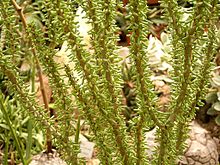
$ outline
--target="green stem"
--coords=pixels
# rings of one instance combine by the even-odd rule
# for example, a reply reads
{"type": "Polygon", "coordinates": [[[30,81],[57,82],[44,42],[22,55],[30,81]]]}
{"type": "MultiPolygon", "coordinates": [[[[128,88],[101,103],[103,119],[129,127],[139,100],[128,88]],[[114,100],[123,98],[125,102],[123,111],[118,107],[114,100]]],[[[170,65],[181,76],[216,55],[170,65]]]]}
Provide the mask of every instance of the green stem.
{"type": "MultiPolygon", "coordinates": [[[[6,165],[8,165],[8,160],[9,146],[9,139],[10,139],[8,135],[6,138],[6,141],[4,149],[4,160],[3,164],[6,165]]],[[[6,133],[6,132],[5,131],[5,133],[6,133]]]]}
{"type": "MultiPolygon", "coordinates": [[[[30,118],[28,122],[28,126],[27,129],[28,133],[27,142],[26,147],[27,145],[26,150],[26,158],[27,160],[30,159],[31,155],[32,139],[32,131],[33,127],[32,123],[32,119],[30,118]]],[[[32,65],[31,81],[31,93],[34,93],[35,91],[35,68],[34,61],[32,65]]]]}
{"type": "MultiPolygon", "coordinates": [[[[83,110],[85,114],[86,112],[86,116],[89,122],[94,134],[97,139],[97,143],[100,145],[97,144],[97,147],[100,147],[102,152],[103,152],[102,161],[104,164],[108,165],[109,163],[108,159],[109,155],[106,151],[108,150],[105,148],[104,148],[103,144],[105,140],[102,139],[104,138],[99,137],[100,135],[98,134],[97,125],[97,121],[95,121],[95,117],[93,113],[92,115],[90,109],[94,110],[97,107],[94,107],[93,103],[85,97],[84,98],[83,93],[77,84],[77,83],[72,75],[71,75],[72,73],[69,67],[67,66],[65,66],[65,70],[67,75],[69,79],[70,85],[72,86],[73,92],[73,93],[77,94],[74,96],[80,101],[83,106],[83,110]]],[[[79,140],[75,139],[75,142],[79,140]]],[[[79,124],[79,120],[78,122],[77,126],[79,124]]],[[[76,132],[78,132],[77,129],[76,132]]],[[[77,133],[76,134],[77,136],[77,133]]]]}
{"type": "MultiPolygon", "coordinates": [[[[79,142],[80,128],[80,123],[81,119],[80,121],[80,116],[78,116],[77,124],[75,136],[75,144],[79,144],[81,142],[79,142]]],[[[78,163],[77,158],[77,154],[76,157],[73,161],[74,164],[77,165],[78,163]]]]}
{"type": "Polygon", "coordinates": [[[147,35],[143,29],[146,26],[145,19],[147,19],[144,13],[147,11],[146,5],[146,1],[137,0],[134,0],[130,1],[130,6],[132,6],[131,15],[131,22],[133,23],[132,30],[132,37],[131,39],[132,45],[131,47],[132,57],[134,61],[134,65],[137,75],[136,79],[137,83],[137,87],[139,91],[140,95],[139,94],[140,106],[139,111],[140,118],[137,124],[136,129],[136,155],[137,159],[136,164],[138,165],[142,164],[145,160],[143,159],[146,157],[144,152],[143,141],[144,136],[143,133],[144,124],[146,123],[146,116],[149,116],[152,121],[153,121],[155,125],[162,129],[162,127],[163,127],[155,113],[153,109],[154,105],[156,105],[152,98],[150,94],[151,92],[149,87],[151,83],[147,74],[146,65],[144,61],[145,55],[145,47],[146,37],[147,35]]]}
{"type": "Polygon", "coordinates": [[[27,146],[26,149],[26,158],[28,161],[31,157],[31,153],[32,141],[32,131],[33,129],[32,120],[31,117],[28,121],[27,133],[28,133],[26,145],[27,146]]]}
{"type": "Polygon", "coordinates": [[[158,161],[157,164],[160,165],[164,165],[166,161],[165,160],[165,156],[167,147],[165,146],[169,145],[165,142],[167,142],[167,135],[168,131],[166,130],[161,130],[160,140],[159,151],[158,161]]]}
{"type": "Polygon", "coordinates": [[[189,123],[183,122],[179,122],[177,126],[178,127],[177,132],[176,149],[177,155],[181,155],[183,153],[183,149],[181,148],[182,146],[183,140],[185,133],[184,129],[187,125],[189,123]]]}
{"type": "Polygon", "coordinates": [[[79,142],[80,126],[80,120],[81,122],[80,117],[81,116],[78,116],[77,125],[75,139],[75,143],[78,144],[79,142]]]}

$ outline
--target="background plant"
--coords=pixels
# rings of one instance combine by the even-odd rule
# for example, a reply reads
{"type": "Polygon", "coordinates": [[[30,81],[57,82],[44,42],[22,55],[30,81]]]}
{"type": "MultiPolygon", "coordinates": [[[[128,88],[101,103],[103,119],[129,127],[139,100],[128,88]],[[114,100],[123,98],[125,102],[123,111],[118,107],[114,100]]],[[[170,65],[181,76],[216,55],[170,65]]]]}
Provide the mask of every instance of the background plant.
{"type": "Polygon", "coordinates": [[[35,152],[35,154],[43,149],[43,132],[38,129],[36,125],[32,131],[33,131],[33,142],[30,142],[28,138],[28,134],[29,132],[28,127],[28,123],[29,117],[16,100],[2,97],[3,96],[1,92],[1,99],[0,97],[1,103],[1,110],[0,114],[1,118],[0,125],[1,129],[0,136],[0,142],[2,150],[4,154],[3,156],[4,160],[1,160],[6,164],[7,164],[9,160],[11,164],[15,163],[17,161],[17,157],[21,157],[23,163],[24,163],[25,159],[29,159],[28,155],[30,151],[26,150],[27,146],[32,145],[30,146],[35,152]]]}
{"type": "Polygon", "coordinates": [[[168,30],[171,35],[171,64],[173,68],[172,76],[173,80],[172,86],[172,99],[167,111],[161,113],[157,104],[157,98],[150,77],[152,73],[149,68],[149,52],[147,51],[148,37],[147,5],[145,0],[130,0],[128,5],[129,11],[131,40],[130,53],[131,66],[135,89],[137,106],[137,114],[130,122],[132,126],[128,132],[123,114],[124,108],[122,104],[122,97],[121,92],[123,83],[121,73],[121,66],[117,64],[121,59],[114,51],[118,49],[117,44],[117,28],[115,24],[115,20],[117,13],[116,9],[118,5],[115,0],[89,0],[77,2],[84,10],[91,26],[89,33],[91,37],[90,50],[82,40],[83,36],[79,33],[75,9],[75,1],[54,1],[50,0],[40,1],[43,15],[45,31],[41,28],[37,28],[33,21],[28,22],[23,9],[15,0],[1,0],[1,36],[4,32],[3,40],[1,37],[0,66],[1,71],[7,78],[7,88],[12,91],[19,104],[46,130],[47,142],[47,153],[52,152],[52,141],[56,141],[58,150],[67,161],[73,164],[77,164],[83,160],[78,159],[79,147],[79,122],[81,118],[86,119],[92,129],[98,152],[98,156],[103,164],[175,164],[179,155],[183,154],[184,144],[188,131],[188,123],[194,118],[196,105],[200,103],[200,99],[204,97],[209,76],[212,58],[216,51],[215,25],[219,8],[217,0],[195,1],[193,6],[189,11],[188,16],[185,20],[181,19],[185,11],[175,0],[164,0],[160,3],[164,8],[169,24],[168,30]],[[35,89],[30,91],[30,87],[21,76],[16,60],[23,56],[31,58],[32,85],[36,74],[40,82],[40,89],[43,99],[43,105],[36,102],[35,89]],[[159,145],[155,150],[154,159],[149,161],[146,151],[147,146],[144,141],[144,133],[153,127],[157,125],[157,141],[159,145]],[[74,63],[71,67],[69,63],[57,63],[54,59],[57,53],[57,49],[66,41],[69,52],[68,57],[74,63]],[[44,73],[49,78],[55,113],[49,108],[50,99],[47,95],[43,78],[44,73]],[[70,141],[69,136],[75,135],[75,141],[70,141]],[[76,108],[79,113],[75,120],[76,108]],[[26,49],[20,48],[23,43],[26,49]]]}

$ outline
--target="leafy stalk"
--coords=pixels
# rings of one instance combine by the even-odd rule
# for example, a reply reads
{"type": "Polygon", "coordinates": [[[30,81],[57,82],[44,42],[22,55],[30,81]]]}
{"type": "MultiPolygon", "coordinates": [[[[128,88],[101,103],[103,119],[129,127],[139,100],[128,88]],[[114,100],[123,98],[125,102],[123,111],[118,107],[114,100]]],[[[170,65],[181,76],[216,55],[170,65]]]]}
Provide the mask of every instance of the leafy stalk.
{"type": "MultiPolygon", "coordinates": [[[[172,146],[171,140],[176,141],[176,148],[168,150],[164,152],[160,152],[159,157],[159,163],[169,161],[164,158],[167,153],[171,155],[178,155],[183,154],[184,146],[183,142],[186,140],[188,131],[187,129],[188,123],[193,117],[189,118],[190,114],[194,115],[196,113],[191,111],[195,109],[196,104],[201,97],[200,96],[203,92],[200,93],[201,89],[204,91],[204,87],[207,83],[207,77],[198,76],[198,73],[203,75],[205,71],[209,77],[208,72],[210,68],[210,62],[211,58],[206,58],[207,56],[211,57],[208,51],[202,51],[206,53],[205,57],[201,59],[200,53],[203,53],[199,50],[202,45],[201,44],[205,37],[204,30],[205,25],[207,20],[211,17],[211,12],[204,14],[207,10],[206,4],[201,1],[197,1],[193,9],[192,16],[186,22],[181,22],[181,19],[177,20],[173,16],[173,11],[178,12],[179,6],[171,0],[169,1],[164,1],[164,4],[167,5],[167,12],[171,20],[172,24],[173,44],[173,57],[174,61],[173,65],[174,69],[174,74],[173,74],[175,82],[173,86],[173,99],[171,103],[170,110],[171,113],[166,122],[167,137],[160,140],[160,145],[161,150],[165,150],[161,147],[170,143],[171,144],[167,146],[172,146]],[[197,63],[200,59],[204,65],[197,63]],[[171,133],[177,139],[171,137],[171,133]],[[200,69],[198,69],[198,65],[201,65],[200,69]],[[180,27],[187,27],[185,29],[180,27]],[[176,56],[180,56],[182,54],[181,58],[176,56]]],[[[213,42],[209,42],[212,44],[205,48],[212,47],[213,49],[213,42]]],[[[164,135],[160,135],[161,137],[164,135]]]]}
{"type": "Polygon", "coordinates": [[[8,164],[9,148],[9,143],[10,137],[8,136],[7,135],[5,144],[4,153],[3,164],[6,165],[8,164]]]}
{"type": "Polygon", "coordinates": [[[137,146],[136,150],[137,164],[142,164],[146,161],[145,157],[143,139],[143,129],[145,125],[147,120],[153,121],[155,125],[162,129],[163,127],[159,120],[156,116],[155,110],[153,107],[156,105],[154,101],[154,96],[151,92],[152,85],[149,78],[150,72],[149,74],[149,69],[147,65],[148,58],[146,55],[147,38],[146,27],[148,26],[147,21],[146,15],[147,10],[146,1],[137,0],[133,0],[135,1],[130,1],[130,5],[131,13],[130,15],[132,23],[131,27],[132,29],[131,43],[131,48],[132,58],[134,62],[134,66],[137,74],[136,79],[136,83],[138,92],[139,100],[139,112],[140,117],[137,123],[136,132],[136,146],[137,146]]]}
{"type": "MultiPolygon", "coordinates": [[[[33,44],[31,43],[33,55],[34,55],[36,62],[37,72],[39,77],[40,83],[40,88],[42,95],[45,109],[46,109],[48,113],[49,111],[49,103],[47,99],[47,96],[46,95],[44,86],[42,73],[40,64],[38,60],[36,55],[36,51],[34,47],[33,49],[33,44]]],[[[23,12],[23,8],[19,6],[15,0],[12,0],[12,3],[14,7],[21,19],[24,29],[26,30],[27,26],[27,22],[23,12]]],[[[47,130],[47,153],[52,153],[52,141],[51,132],[49,128],[47,130]]],[[[30,42],[32,42],[31,40],[30,42]]]]}
{"type": "MultiPolygon", "coordinates": [[[[92,70],[93,66],[91,65],[86,61],[88,57],[88,53],[83,49],[82,50],[83,47],[79,41],[80,41],[79,37],[77,35],[78,32],[74,26],[75,23],[71,23],[70,20],[72,19],[68,19],[68,21],[64,21],[62,18],[67,17],[72,15],[67,15],[67,13],[70,14],[70,12],[64,12],[60,11],[60,8],[58,8],[58,13],[61,24],[62,23],[65,30],[68,34],[68,41],[72,49],[75,53],[75,57],[72,59],[76,58],[80,68],[81,68],[81,72],[83,72],[84,78],[85,78],[87,82],[87,86],[88,86],[93,99],[96,100],[97,104],[96,109],[98,109],[99,113],[101,113],[105,120],[110,124],[112,128],[111,129],[113,132],[113,136],[115,136],[116,143],[121,155],[121,159],[128,163],[128,159],[126,149],[125,144],[122,140],[122,132],[119,131],[120,126],[118,125],[121,123],[116,121],[118,120],[115,116],[113,112],[109,111],[108,114],[105,110],[109,109],[106,103],[108,102],[102,102],[102,101],[105,97],[101,99],[104,95],[100,95],[100,91],[98,91],[98,87],[95,81],[97,81],[98,77],[92,73],[92,70]]],[[[61,6],[61,3],[60,5],[57,6],[61,6]]]]}
{"type": "MultiPolygon", "coordinates": [[[[26,158],[27,160],[30,159],[31,155],[32,139],[33,131],[32,133],[33,127],[33,122],[31,118],[29,118],[28,125],[28,133],[26,147],[27,145],[26,150],[26,158]]],[[[35,68],[34,61],[33,59],[31,74],[31,93],[34,93],[35,91],[35,68]]]]}
{"type": "MultiPolygon", "coordinates": [[[[120,59],[115,52],[119,48],[116,46],[117,41],[115,21],[118,0],[90,0],[76,1],[78,6],[82,7],[86,13],[91,29],[88,34],[91,36],[90,49],[84,45],[78,26],[82,23],[76,21],[76,9],[71,0],[62,1],[58,0],[49,0],[41,1],[44,18],[45,31],[38,30],[32,25],[27,23],[24,13],[24,8],[18,5],[17,1],[0,0],[0,16],[3,21],[3,25],[1,29],[0,62],[0,69],[6,78],[8,89],[13,92],[15,96],[24,108],[29,110],[33,117],[47,129],[47,152],[52,152],[52,136],[56,139],[59,150],[68,163],[79,164],[81,160],[78,156],[80,145],[80,119],[86,119],[93,133],[99,154],[100,161],[104,164],[135,164],[139,165],[146,164],[175,164],[179,155],[183,154],[185,141],[188,134],[188,123],[194,118],[196,106],[204,95],[208,81],[212,57],[215,52],[215,23],[218,18],[218,0],[194,1],[193,7],[189,11],[189,16],[186,21],[182,21],[182,16],[184,12],[175,0],[161,0],[169,22],[168,30],[172,35],[171,49],[173,70],[172,96],[171,102],[167,112],[159,112],[157,102],[150,77],[151,75],[148,58],[148,30],[147,5],[146,0],[130,0],[128,8],[130,21],[131,43],[130,50],[131,70],[135,72],[134,83],[137,95],[137,115],[131,121],[133,126],[128,132],[126,128],[123,113],[121,89],[122,80],[119,63],[120,59]],[[18,65],[15,61],[28,52],[32,54],[34,62],[31,83],[31,92],[27,90],[27,86],[20,75],[18,65]],[[156,139],[158,145],[155,149],[154,160],[149,160],[146,154],[145,130],[153,126],[157,126],[156,139]],[[57,115],[52,117],[48,115],[50,111],[46,94],[46,90],[42,74],[46,74],[49,79],[51,88],[53,92],[54,106],[57,115]],[[35,68],[39,78],[41,93],[43,97],[44,108],[40,107],[36,102],[34,94],[35,68]],[[55,58],[60,53],[67,54],[68,62],[56,62],[55,58]],[[65,52],[57,51],[63,43],[67,43],[65,52]],[[77,119],[73,118],[76,110],[80,113],[77,119]],[[71,135],[76,136],[73,141],[68,140],[71,135]],[[22,51],[25,44],[26,51],[22,51]],[[204,31],[205,27],[209,31],[204,31]]],[[[31,123],[29,123],[26,158],[30,158],[31,142],[31,123]]],[[[0,99],[0,107],[5,106],[0,99]]]]}

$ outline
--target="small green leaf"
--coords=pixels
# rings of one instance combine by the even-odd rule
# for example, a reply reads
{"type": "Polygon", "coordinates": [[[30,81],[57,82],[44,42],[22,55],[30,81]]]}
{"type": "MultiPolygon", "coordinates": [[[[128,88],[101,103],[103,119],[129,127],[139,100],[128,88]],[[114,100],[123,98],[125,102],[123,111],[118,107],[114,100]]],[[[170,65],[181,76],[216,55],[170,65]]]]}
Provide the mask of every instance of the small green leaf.
{"type": "Polygon", "coordinates": [[[218,99],[217,93],[215,92],[210,92],[212,93],[208,93],[206,97],[206,102],[209,103],[213,103],[217,101],[218,99]]]}
{"type": "Polygon", "coordinates": [[[2,123],[0,125],[1,128],[8,130],[10,130],[9,126],[2,123]]]}
{"type": "Polygon", "coordinates": [[[151,19],[152,22],[159,25],[160,24],[166,24],[167,22],[166,21],[161,19],[158,19],[154,18],[156,19],[151,19]]]}
{"type": "Polygon", "coordinates": [[[215,119],[216,124],[220,126],[220,115],[218,115],[215,119]]]}
{"type": "Polygon", "coordinates": [[[22,126],[27,123],[30,117],[28,115],[26,118],[22,120],[20,125],[22,126]]]}
{"type": "Polygon", "coordinates": [[[163,44],[169,41],[169,37],[168,36],[166,33],[162,32],[160,38],[161,36],[161,41],[163,44]]]}
{"type": "Polygon", "coordinates": [[[216,111],[220,111],[220,102],[215,102],[217,103],[214,103],[213,107],[216,111]]]}
{"type": "Polygon", "coordinates": [[[56,109],[56,105],[54,103],[50,103],[49,106],[49,108],[54,109],[56,109]]]}
{"type": "Polygon", "coordinates": [[[207,114],[212,116],[217,114],[217,111],[212,107],[208,109],[207,114]]]}

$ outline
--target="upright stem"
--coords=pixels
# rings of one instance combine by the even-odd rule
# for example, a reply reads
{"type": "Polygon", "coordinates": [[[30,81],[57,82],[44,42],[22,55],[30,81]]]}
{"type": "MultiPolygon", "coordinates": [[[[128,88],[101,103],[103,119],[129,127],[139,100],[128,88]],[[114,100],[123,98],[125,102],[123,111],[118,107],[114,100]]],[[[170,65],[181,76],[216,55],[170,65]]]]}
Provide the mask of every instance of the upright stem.
{"type": "MultiPolygon", "coordinates": [[[[32,128],[33,130],[32,120],[33,119],[29,118],[28,123],[28,129],[27,127],[28,131],[27,143],[26,152],[26,158],[27,160],[30,159],[31,155],[32,139],[32,128]]],[[[34,59],[32,63],[31,78],[31,93],[34,93],[35,91],[35,70],[34,59]]]]}
{"type": "MultiPolygon", "coordinates": [[[[44,105],[44,106],[46,110],[49,114],[49,115],[51,114],[49,108],[49,102],[47,98],[45,89],[43,79],[42,71],[40,65],[40,64],[37,57],[36,58],[36,54],[34,54],[36,59],[36,65],[39,78],[40,84],[40,89],[42,94],[44,105]]],[[[47,141],[46,139],[47,147],[47,151],[45,152],[50,153],[54,152],[52,150],[52,139],[51,132],[50,128],[47,128],[47,135],[46,133],[47,141]]]]}
{"type": "Polygon", "coordinates": [[[146,26],[148,26],[146,23],[147,18],[146,15],[147,14],[146,1],[142,0],[132,0],[130,1],[131,11],[132,32],[131,45],[131,51],[135,69],[137,74],[136,79],[138,92],[139,92],[140,107],[139,108],[139,121],[137,122],[136,131],[136,155],[137,159],[136,164],[139,165],[146,161],[145,160],[144,146],[143,139],[144,139],[143,130],[144,126],[147,121],[146,120],[152,120],[153,121],[155,125],[162,129],[163,127],[158,118],[153,110],[154,104],[153,97],[155,96],[151,96],[150,89],[151,83],[149,78],[149,74],[148,74],[146,61],[148,57],[146,55],[145,46],[147,42],[147,34],[145,30],[146,26]],[[148,116],[150,117],[147,119],[147,115],[148,116]]]}
{"type": "Polygon", "coordinates": [[[21,19],[24,29],[26,30],[27,26],[27,22],[25,17],[23,13],[23,8],[19,6],[15,0],[11,0],[14,7],[18,14],[21,19]]]}
{"type": "MultiPolygon", "coordinates": [[[[49,110],[49,106],[45,90],[43,80],[42,72],[39,61],[36,55],[36,51],[34,47],[33,49],[33,44],[31,40],[30,41],[32,48],[32,50],[34,57],[36,61],[37,72],[39,77],[40,83],[40,89],[42,94],[45,110],[46,108],[47,112],[51,112],[49,110]]],[[[11,0],[14,7],[20,17],[25,31],[26,31],[27,26],[27,22],[23,12],[23,8],[19,6],[15,0],[11,0]]],[[[52,153],[52,143],[51,132],[50,128],[47,128],[47,151],[45,152],[50,153],[52,153]]]]}

